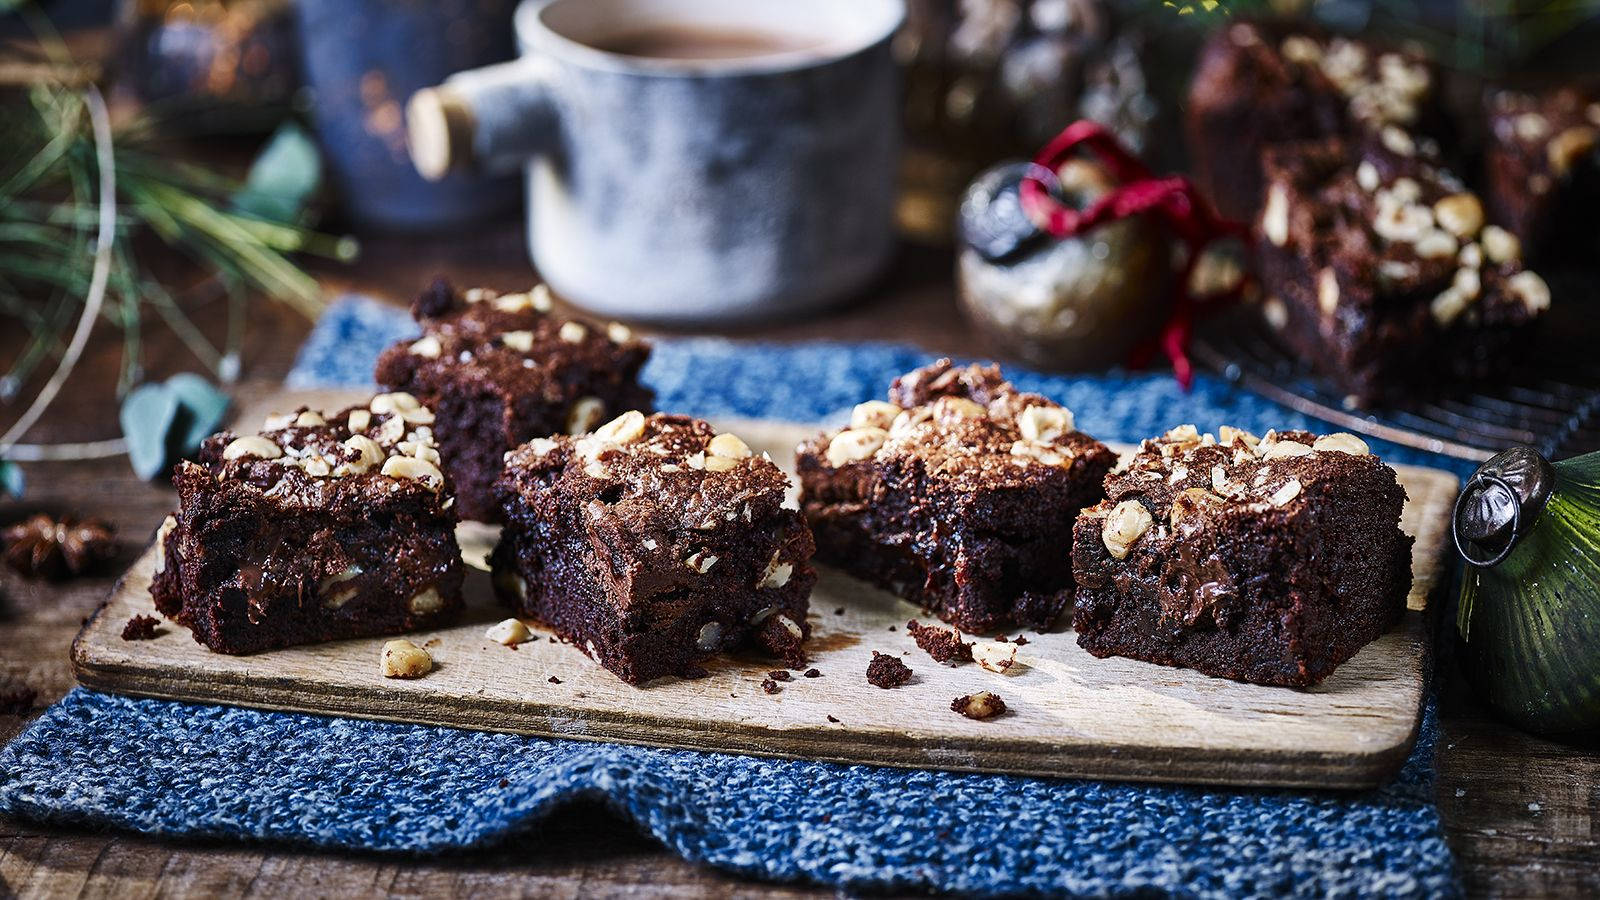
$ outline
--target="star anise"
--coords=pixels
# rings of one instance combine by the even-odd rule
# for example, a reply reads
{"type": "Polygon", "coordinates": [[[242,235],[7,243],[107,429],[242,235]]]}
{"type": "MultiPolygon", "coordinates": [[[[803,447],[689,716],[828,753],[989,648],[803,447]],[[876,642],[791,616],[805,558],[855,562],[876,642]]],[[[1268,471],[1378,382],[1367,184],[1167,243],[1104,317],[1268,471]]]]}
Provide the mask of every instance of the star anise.
{"type": "Polygon", "coordinates": [[[114,528],[94,518],[80,520],[70,517],[57,520],[46,514],[37,514],[22,522],[8,527],[3,533],[5,562],[18,572],[31,577],[41,576],[55,578],[81,574],[112,557],[115,553],[114,528]]]}

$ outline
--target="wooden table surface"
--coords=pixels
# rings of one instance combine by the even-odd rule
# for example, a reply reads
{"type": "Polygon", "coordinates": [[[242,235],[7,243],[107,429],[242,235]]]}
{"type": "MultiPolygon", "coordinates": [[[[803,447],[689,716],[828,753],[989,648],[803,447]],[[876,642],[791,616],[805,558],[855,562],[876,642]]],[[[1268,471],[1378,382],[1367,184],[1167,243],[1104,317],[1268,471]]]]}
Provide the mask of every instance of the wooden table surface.
{"type": "MultiPolygon", "coordinates": [[[[814,887],[760,885],[687,863],[601,809],[579,806],[501,847],[429,862],[358,853],[310,852],[287,848],[165,840],[79,829],[45,828],[0,816],[0,896],[77,895],[136,897],[177,894],[334,896],[374,892],[426,896],[473,891],[589,897],[639,893],[696,895],[821,895],[814,887]]],[[[1526,736],[1497,723],[1476,703],[1453,671],[1445,671],[1438,799],[1465,884],[1472,894],[1506,896],[1594,895],[1600,892],[1600,760],[1595,753],[1526,736]]],[[[733,334],[779,340],[823,338],[899,340],[937,350],[983,356],[995,352],[960,321],[950,282],[952,261],[945,251],[908,247],[881,285],[856,304],[832,312],[733,334]]],[[[26,580],[7,570],[0,574],[0,688],[23,686],[38,692],[31,711],[0,715],[0,742],[7,740],[74,685],[66,653],[72,636],[112,587],[109,574],[56,584],[26,580]]],[[[504,289],[525,288],[534,281],[517,224],[506,222],[464,241],[366,237],[363,258],[352,267],[318,267],[329,296],[355,289],[402,302],[434,273],[449,273],[459,281],[504,289]]],[[[131,560],[175,501],[168,485],[138,482],[122,458],[102,461],[26,465],[29,487],[25,501],[0,501],[0,525],[36,510],[97,516],[113,522],[120,531],[121,567],[131,560]]],[[[113,437],[116,405],[111,392],[120,340],[102,327],[82,368],[29,439],[52,442],[113,437]]],[[[271,389],[285,373],[310,324],[267,300],[253,305],[242,380],[233,392],[242,401],[271,389]]],[[[197,368],[172,336],[153,329],[146,337],[150,377],[197,368]]],[[[209,334],[221,333],[221,310],[201,307],[193,313],[209,334]]],[[[0,328],[0,361],[15,353],[15,340],[0,328]]],[[[16,408],[0,408],[0,424],[17,414],[16,408]]]]}

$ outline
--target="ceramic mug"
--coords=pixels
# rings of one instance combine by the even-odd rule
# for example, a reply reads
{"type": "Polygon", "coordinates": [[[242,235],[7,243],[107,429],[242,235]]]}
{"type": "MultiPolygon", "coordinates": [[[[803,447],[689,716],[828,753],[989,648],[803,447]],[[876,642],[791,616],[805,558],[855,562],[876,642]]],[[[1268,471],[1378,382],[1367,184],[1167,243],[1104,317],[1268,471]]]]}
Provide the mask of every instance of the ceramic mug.
{"type": "Polygon", "coordinates": [[[462,165],[490,172],[521,164],[526,174],[529,249],[536,267],[558,294],[600,315],[684,324],[772,317],[818,308],[860,291],[886,264],[893,249],[893,212],[898,150],[898,84],[889,44],[905,13],[899,0],[526,0],[514,16],[521,59],[462,73],[414,96],[407,110],[413,157],[420,171],[433,178],[462,165]],[[601,49],[657,29],[682,34],[770,36],[771,52],[721,58],[637,55],[601,49]]]}

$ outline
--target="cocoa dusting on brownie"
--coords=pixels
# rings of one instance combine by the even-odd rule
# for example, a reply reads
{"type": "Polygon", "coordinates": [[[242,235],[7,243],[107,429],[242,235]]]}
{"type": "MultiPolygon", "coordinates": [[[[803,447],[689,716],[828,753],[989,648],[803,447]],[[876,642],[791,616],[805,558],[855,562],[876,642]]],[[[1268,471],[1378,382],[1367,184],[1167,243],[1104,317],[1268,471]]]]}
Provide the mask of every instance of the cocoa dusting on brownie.
{"type": "Polygon", "coordinates": [[[973,660],[971,644],[963,642],[958,629],[949,629],[932,626],[925,626],[916,620],[912,620],[907,623],[907,629],[918,647],[928,653],[936,662],[954,665],[960,662],[973,660]]]}
{"type": "Polygon", "coordinates": [[[159,619],[150,616],[136,615],[128,620],[121,634],[121,638],[125,641],[142,640],[149,640],[156,637],[156,629],[159,624],[159,619]]]}
{"type": "Polygon", "coordinates": [[[802,443],[797,454],[803,508],[816,536],[819,557],[919,605],[969,633],[987,633],[1013,623],[1045,628],[1072,602],[1072,573],[1064,547],[1076,511],[1102,497],[1101,480],[1116,458],[1101,442],[1076,430],[1071,412],[1042,396],[1019,391],[993,366],[957,366],[945,360],[897,378],[884,401],[868,401],[854,408],[849,426],[802,443]]]}
{"type": "Polygon", "coordinates": [[[981,691],[975,694],[958,697],[951,704],[951,709],[969,718],[977,720],[986,720],[1006,712],[1007,706],[1001,697],[989,691],[981,691]]]}
{"type": "Polygon", "coordinates": [[[760,648],[794,668],[804,667],[810,592],[816,578],[811,535],[798,511],[784,507],[789,480],[783,471],[736,436],[691,417],[629,411],[584,436],[533,439],[508,455],[498,486],[507,524],[490,559],[498,598],[586,650],[606,669],[632,684],[664,676],[698,677],[706,673],[701,662],[719,653],[748,645],[760,648]]]}
{"type": "Polygon", "coordinates": [[[650,409],[653,393],[638,383],[638,372],[650,354],[649,347],[618,322],[599,326],[553,314],[549,290],[541,285],[528,292],[500,294],[479,287],[460,292],[439,278],[413,303],[412,312],[422,331],[421,338],[399,342],[384,351],[377,364],[375,380],[390,389],[412,392],[437,413],[442,467],[452,479],[464,519],[498,520],[500,511],[492,488],[506,453],[531,438],[584,433],[628,409],[650,409]]]}
{"type": "Polygon", "coordinates": [[[159,612],[217,653],[246,653],[306,643],[389,634],[444,624],[461,608],[462,563],[455,536],[456,514],[433,436],[434,413],[408,393],[375,395],[367,404],[327,413],[306,408],[269,416],[257,434],[224,432],[205,439],[196,462],[181,461],[173,478],[180,509],[158,529],[151,592],[159,612]]]}
{"type": "Polygon", "coordinates": [[[1072,550],[1079,587],[1073,622],[1079,645],[1098,657],[1119,655],[1254,683],[1303,687],[1316,684],[1401,617],[1411,578],[1411,540],[1398,526],[1406,494],[1394,475],[1356,436],[1342,433],[1317,436],[1301,431],[1269,432],[1261,438],[1225,425],[1215,437],[1186,424],[1142,444],[1140,450],[1107,479],[1108,500],[1081,512],[1072,550]]]}
{"type": "Polygon", "coordinates": [[[866,670],[867,681],[874,686],[886,689],[905,685],[910,681],[913,673],[911,669],[897,657],[873,651],[873,657],[866,670]]]}
{"type": "Polygon", "coordinates": [[[780,689],[776,681],[770,677],[761,681],[761,687],[764,692],[768,694],[774,694],[778,693],[780,689]]]}
{"type": "Polygon", "coordinates": [[[792,681],[792,675],[788,670],[773,670],[768,672],[768,677],[774,681],[785,682],[792,681]]]}

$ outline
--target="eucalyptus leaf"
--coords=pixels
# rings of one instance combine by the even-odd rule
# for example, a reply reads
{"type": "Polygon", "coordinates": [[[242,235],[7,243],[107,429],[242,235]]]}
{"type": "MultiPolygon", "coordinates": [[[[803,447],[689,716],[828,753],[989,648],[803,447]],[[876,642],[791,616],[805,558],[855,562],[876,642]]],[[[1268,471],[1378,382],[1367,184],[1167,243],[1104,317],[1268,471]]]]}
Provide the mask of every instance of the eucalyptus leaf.
{"type": "Polygon", "coordinates": [[[243,186],[233,197],[233,208],[237,211],[272,221],[290,223],[298,221],[307,201],[320,185],[322,172],[321,158],[314,142],[300,126],[288,121],[279,128],[253,163],[243,186]]]}
{"type": "Polygon", "coordinates": [[[5,494],[20,499],[23,495],[25,488],[25,480],[21,467],[11,461],[0,460],[0,494],[5,494]]]}
{"type": "Polygon", "coordinates": [[[172,393],[180,407],[180,412],[169,433],[167,446],[171,453],[170,462],[194,452],[205,438],[220,429],[230,404],[230,398],[200,376],[190,373],[180,373],[169,378],[165,383],[166,388],[172,393]]]}
{"type": "Polygon", "coordinates": [[[128,449],[130,463],[135,473],[142,479],[149,480],[164,472],[170,464],[169,449],[169,436],[180,413],[180,404],[175,392],[165,384],[145,384],[134,389],[124,400],[119,413],[119,418],[128,449]]]}

